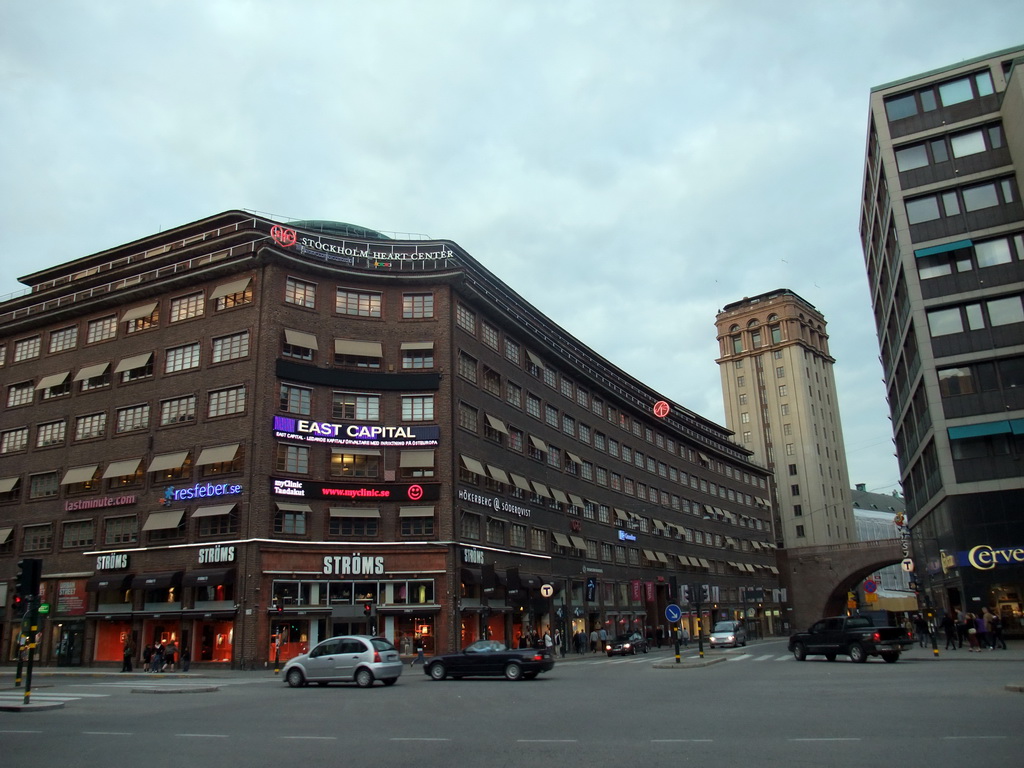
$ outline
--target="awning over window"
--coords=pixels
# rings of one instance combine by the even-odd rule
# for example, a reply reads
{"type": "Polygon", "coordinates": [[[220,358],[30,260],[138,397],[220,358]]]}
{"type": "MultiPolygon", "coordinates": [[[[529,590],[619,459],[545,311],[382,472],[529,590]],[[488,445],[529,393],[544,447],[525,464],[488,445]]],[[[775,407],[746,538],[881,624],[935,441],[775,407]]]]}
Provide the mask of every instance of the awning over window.
{"type": "Polygon", "coordinates": [[[196,509],[191,516],[192,518],[220,516],[230,514],[236,506],[235,502],[230,504],[203,506],[196,509]]]}
{"type": "Polygon", "coordinates": [[[63,384],[66,380],[70,373],[70,371],[63,372],[42,377],[35,387],[37,391],[51,388],[63,384]]]}
{"type": "Polygon", "coordinates": [[[311,513],[313,509],[308,505],[295,503],[279,502],[275,502],[276,506],[279,511],[296,512],[311,513]]]}
{"type": "Polygon", "coordinates": [[[0,478],[0,493],[8,493],[16,486],[20,478],[19,476],[0,478]]]}
{"type": "Polygon", "coordinates": [[[625,511],[619,508],[614,508],[614,512],[616,519],[623,521],[628,521],[629,517],[625,511]]]}
{"type": "Polygon", "coordinates": [[[318,343],[316,337],[312,334],[296,330],[286,328],[284,331],[286,342],[290,345],[314,350],[318,350],[318,343]]]}
{"type": "Polygon", "coordinates": [[[658,561],[664,563],[668,564],[668,559],[665,553],[656,550],[655,554],[658,561]]]}
{"type": "Polygon", "coordinates": [[[531,435],[530,440],[533,446],[538,450],[542,452],[547,453],[549,449],[546,444],[541,438],[531,435]]]}
{"type": "Polygon", "coordinates": [[[471,472],[483,477],[487,477],[487,474],[481,462],[476,459],[469,457],[465,455],[461,455],[461,458],[465,467],[471,472]]]}
{"type": "Polygon", "coordinates": [[[559,502],[565,504],[569,505],[569,500],[566,494],[562,491],[558,489],[552,488],[551,493],[554,499],[559,502]]]}
{"type": "Polygon", "coordinates": [[[379,358],[383,356],[382,347],[382,342],[342,339],[334,339],[334,348],[335,354],[379,358]]]}
{"type": "Polygon", "coordinates": [[[151,316],[157,307],[157,301],[145,304],[136,306],[125,311],[121,318],[120,322],[127,322],[151,316]]]}
{"type": "Polygon", "coordinates": [[[186,462],[189,452],[187,451],[182,451],[178,452],[155,455],[146,471],[150,472],[161,471],[180,468],[186,462]]]}
{"type": "Polygon", "coordinates": [[[548,489],[546,485],[537,481],[532,481],[533,488],[535,493],[539,496],[547,498],[552,498],[552,496],[548,489]]]}
{"type": "Polygon", "coordinates": [[[697,558],[699,567],[701,567],[705,569],[710,570],[710,564],[706,559],[702,558],[697,558]]]}
{"type": "Polygon", "coordinates": [[[399,518],[418,517],[434,517],[434,506],[401,506],[399,509],[399,518]]]}
{"type": "Polygon", "coordinates": [[[409,342],[402,342],[400,346],[401,350],[432,350],[434,347],[434,341],[411,341],[409,342]]]}
{"type": "Polygon", "coordinates": [[[61,481],[59,485],[69,485],[79,483],[87,482],[93,479],[98,468],[97,464],[75,467],[68,470],[61,481]]]}
{"type": "Polygon", "coordinates": [[[501,433],[508,435],[508,429],[502,420],[489,414],[485,414],[488,422],[491,427],[501,433]]]}
{"type": "Polygon", "coordinates": [[[141,458],[137,458],[117,461],[110,463],[102,475],[103,479],[118,477],[135,475],[141,462],[141,458]]]}
{"type": "Polygon", "coordinates": [[[167,511],[153,512],[147,518],[142,528],[142,531],[164,530],[178,528],[184,514],[184,510],[169,510],[167,511]]]}
{"type": "Polygon", "coordinates": [[[652,562],[656,560],[656,557],[653,551],[646,549],[642,550],[644,556],[647,560],[652,562]]]}
{"type": "Polygon", "coordinates": [[[86,584],[86,592],[98,592],[116,590],[120,591],[130,588],[134,579],[134,575],[121,573],[115,574],[106,573],[95,575],[88,580],[86,584]]]}
{"type": "Polygon", "coordinates": [[[662,530],[666,530],[666,526],[664,522],[658,519],[652,518],[651,521],[656,528],[662,530]]]}
{"type": "Polygon", "coordinates": [[[569,497],[571,502],[574,506],[581,508],[585,507],[586,503],[583,498],[577,495],[569,493],[569,497]]]}
{"type": "Polygon", "coordinates": [[[204,449],[200,454],[195,466],[202,466],[233,461],[237,453],[240,443],[233,443],[204,449]]]}
{"type": "Polygon", "coordinates": [[[332,507],[328,509],[330,518],[380,518],[380,512],[378,508],[350,507],[332,507]]]}
{"type": "Polygon", "coordinates": [[[566,451],[566,455],[570,458],[571,461],[578,465],[582,465],[583,461],[581,457],[574,453],[566,451]]]}
{"type": "Polygon", "coordinates": [[[188,587],[218,585],[230,584],[234,582],[235,576],[235,568],[228,569],[201,569],[185,572],[182,582],[182,586],[188,587]]]}
{"type": "Polygon", "coordinates": [[[510,484],[510,480],[506,472],[502,469],[489,464],[488,463],[487,468],[491,478],[506,485],[510,484]]]}
{"type": "Polygon", "coordinates": [[[557,546],[568,548],[572,548],[572,545],[567,536],[561,533],[557,532],[553,532],[553,537],[557,546]]]}
{"type": "Polygon", "coordinates": [[[572,546],[576,550],[585,552],[587,548],[584,539],[581,537],[573,535],[568,535],[572,546]]]}
{"type": "Polygon", "coordinates": [[[950,440],[966,439],[991,435],[1011,433],[1012,429],[1009,420],[998,421],[951,427],[947,429],[950,440]]]}
{"type": "Polygon", "coordinates": [[[421,468],[434,466],[434,450],[409,450],[400,452],[400,460],[399,464],[400,468],[421,468]]]}
{"type": "Polygon", "coordinates": [[[135,575],[131,582],[132,589],[162,589],[180,585],[182,576],[182,571],[169,571],[167,572],[161,572],[135,575]]]}
{"type": "Polygon", "coordinates": [[[527,357],[534,365],[540,368],[544,368],[545,366],[544,361],[535,354],[529,350],[526,350],[527,357]]]}
{"type": "Polygon", "coordinates": [[[104,362],[84,367],[76,374],[73,380],[76,382],[95,378],[103,375],[109,366],[109,362],[104,362]]]}
{"type": "Polygon", "coordinates": [[[962,249],[973,247],[973,240],[967,239],[921,249],[916,249],[914,252],[916,258],[919,258],[962,249]]]}
{"type": "Polygon", "coordinates": [[[245,291],[252,279],[251,275],[236,280],[218,285],[210,294],[209,298],[213,300],[236,294],[245,291]]]}
{"type": "Polygon", "coordinates": [[[5,544],[8,540],[13,530],[13,527],[5,527],[0,529],[0,545],[5,544]]]}
{"type": "Polygon", "coordinates": [[[153,355],[152,351],[122,359],[115,368],[115,373],[119,373],[144,367],[149,363],[153,355]]]}
{"type": "Polygon", "coordinates": [[[702,567],[700,561],[697,557],[691,556],[687,556],[687,560],[692,567],[698,567],[696,568],[702,567]]]}
{"type": "Polygon", "coordinates": [[[510,473],[513,484],[520,489],[528,492],[532,490],[530,483],[525,477],[514,473],[510,473]]]}

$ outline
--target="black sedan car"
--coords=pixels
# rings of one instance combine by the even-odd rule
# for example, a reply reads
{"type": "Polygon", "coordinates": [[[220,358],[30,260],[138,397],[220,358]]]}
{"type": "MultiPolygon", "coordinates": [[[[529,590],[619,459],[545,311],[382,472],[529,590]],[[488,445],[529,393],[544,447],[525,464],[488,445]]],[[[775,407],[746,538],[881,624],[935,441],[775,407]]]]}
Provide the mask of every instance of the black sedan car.
{"type": "Polygon", "coordinates": [[[614,639],[610,639],[606,644],[605,649],[609,657],[617,655],[635,655],[639,652],[648,653],[648,644],[645,638],[639,633],[618,634],[614,639]]]}
{"type": "Polygon", "coordinates": [[[462,652],[434,657],[427,662],[424,672],[434,680],[443,680],[449,676],[455,679],[471,676],[504,676],[507,680],[534,679],[540,672],[550,671],[554,666],[554,660],[550,652],[544,648],[528,649],[512,649],[500,642],[489,640],[480,640],[466,647],[462,652]]]}

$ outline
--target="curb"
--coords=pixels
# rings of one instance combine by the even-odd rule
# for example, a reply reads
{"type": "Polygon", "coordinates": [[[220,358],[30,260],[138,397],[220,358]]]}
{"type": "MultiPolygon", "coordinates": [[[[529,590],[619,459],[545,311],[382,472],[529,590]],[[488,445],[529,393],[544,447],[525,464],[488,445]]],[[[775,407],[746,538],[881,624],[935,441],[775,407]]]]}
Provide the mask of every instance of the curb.
{"type": "Polygon", "coordinates": [[[199,686],[195,687],[161,688],[137,688],[131,689],[130,693],[149,694],[183,694],[216,692],[220,690],[218,686],[199,686]]]}
{"type": "Polygon", "coordinates": [[[0,704],[0,711],[10,712],[43,711],[64,708],[65,702],[61,701],[59,702],[50,702],[34,704],[0,704]]]}
{"type": "Polygon", "coordinates": [[[714,657],[716,658],[694,659],[683,661],[679,663],[671,662],[658,662],[652,665],[656,669],[684,669],[701,668],[710,666],[727,661],[727,657],[714,657]]]}

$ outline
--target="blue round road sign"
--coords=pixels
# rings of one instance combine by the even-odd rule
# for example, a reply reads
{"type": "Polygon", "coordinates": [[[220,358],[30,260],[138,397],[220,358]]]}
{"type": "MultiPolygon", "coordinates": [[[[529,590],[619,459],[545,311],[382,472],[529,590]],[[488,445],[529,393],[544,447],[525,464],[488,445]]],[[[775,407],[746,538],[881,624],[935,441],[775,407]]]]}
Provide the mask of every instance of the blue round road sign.
{"type": "Polygon", "coordinates": [[[674,623],[680,620],[682,613],[680,607],[674,604],[670,604],[666,606],[665,613],[665,617],[670,623],[674,623]]]}

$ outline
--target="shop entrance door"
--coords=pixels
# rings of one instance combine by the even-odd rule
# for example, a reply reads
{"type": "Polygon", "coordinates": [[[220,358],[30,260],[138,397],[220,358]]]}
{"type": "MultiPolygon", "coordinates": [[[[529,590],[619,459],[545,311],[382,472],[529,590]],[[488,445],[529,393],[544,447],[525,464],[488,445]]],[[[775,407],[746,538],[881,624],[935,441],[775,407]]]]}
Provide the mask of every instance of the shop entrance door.
{"type": "Polygon", "coordinates": [[[56,648],[56,666],[82,666],[82,655],[84,643],[84,628],[80,626],[64,625],[60,629],[60,633],[56,648]]]}

